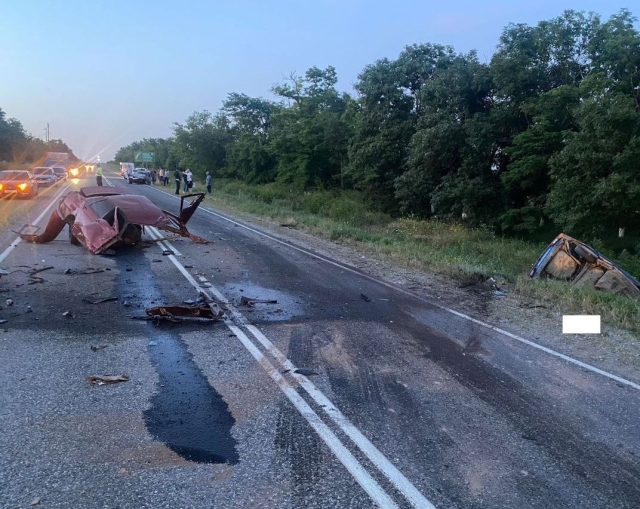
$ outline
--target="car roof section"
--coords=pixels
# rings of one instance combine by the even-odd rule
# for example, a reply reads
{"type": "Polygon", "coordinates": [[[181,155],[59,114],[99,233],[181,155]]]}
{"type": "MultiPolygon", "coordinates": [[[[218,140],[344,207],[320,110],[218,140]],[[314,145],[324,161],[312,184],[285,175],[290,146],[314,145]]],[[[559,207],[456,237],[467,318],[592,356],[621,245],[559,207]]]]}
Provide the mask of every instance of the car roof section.
{"type": "Polygon", "coordinates": [[[126,191],[115,188],[110,188],[103,186],[90,186],[81,188],[80,193],[83,196],[87,198],[97,196],[106,196],[121,195],[125,195],[130,194],[126,191]]]}

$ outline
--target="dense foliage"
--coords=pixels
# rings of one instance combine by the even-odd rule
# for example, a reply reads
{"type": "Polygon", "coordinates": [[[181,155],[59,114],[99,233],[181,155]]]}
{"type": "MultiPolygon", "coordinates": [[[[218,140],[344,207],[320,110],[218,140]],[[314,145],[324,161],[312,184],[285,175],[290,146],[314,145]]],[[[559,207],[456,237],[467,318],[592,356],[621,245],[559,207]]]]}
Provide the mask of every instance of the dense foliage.
{"type": "Polygon", "coordinates": [[[353,97],[336,89],[336,69],[311,67],[302,77],[292,74],[286,82],[273,88],[274,101],[231,92],[218,113],[198,112],[174,127],[174,136],[166,140],[141,140],[119,150],[116,161],[131,161],[135,150],[155,150],[157,164],[168,167],[186,167],[255,184],[277,182],[295,192],[316,189],[353,189],[361,191],[376,209],[389,213],[465,221],[500,231],[530,233],[551,222],[570,233],[596,238],[617,234],[621,227],[637,236],[640,225],[640,36],[630,12],[625,9],[604,22],[598,15],[568,11],[558,18],[531,26],[513,23],[505,28],[490,63],[481,63],[474,51],[464,55],[447,46],[424,44],[406,47],[395,60],[382,59],[366,67],[359,76],[353,97]]]}
{"type": "Polygon", "coordinates": [[[26,133],[20,121],[14,118],[6,118],[6,114],[0,107],[0,162],[5,162],[21,164],[27,164],[36,163],[43,157],[46,152],[67,152],[74,156],[69,147],[61,140],[51,140],[47,143],[41,139],[26,133]]]}

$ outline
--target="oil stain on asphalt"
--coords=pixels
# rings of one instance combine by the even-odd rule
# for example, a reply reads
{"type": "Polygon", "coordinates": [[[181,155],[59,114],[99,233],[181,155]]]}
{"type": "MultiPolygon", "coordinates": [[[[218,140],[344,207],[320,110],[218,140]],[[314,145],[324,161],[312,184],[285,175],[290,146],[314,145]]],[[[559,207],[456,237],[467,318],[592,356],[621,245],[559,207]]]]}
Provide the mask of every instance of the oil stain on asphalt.
{"type": "MultiPolygon", "coordinates": [[[[152,407],[144,412],[144,420],[149,433],[156,439],[187,460],[200,463],[223,463],[236,464],[239,460],[235,440],[231,434],[231,429],[235,422],[222,396],[213,388],[200,370],[177,332],[147,323],[145,327],[150,340],[148,350],[152,362],[159,376],[157,391],[151,400],[152,407]]],[[[123,252],[118,253],[118,264],[120,271],[119,285],[120,295],[131,294],[130,302],[147,307],[161,299],[153,280],[153,274],[148,261],[140,252],[123,252]],[[126,271],[126,267],[132,267],[133,271],[126,271]]]]}

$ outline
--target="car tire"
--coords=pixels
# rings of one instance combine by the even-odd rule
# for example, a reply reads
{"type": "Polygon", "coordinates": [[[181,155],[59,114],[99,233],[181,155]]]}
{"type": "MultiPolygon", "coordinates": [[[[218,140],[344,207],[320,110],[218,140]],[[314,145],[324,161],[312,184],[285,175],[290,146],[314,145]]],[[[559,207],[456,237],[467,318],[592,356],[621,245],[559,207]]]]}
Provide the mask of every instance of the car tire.
{"type": "Polygon", "coordinates": [[[72,231],[72,228],[74,224],[74,219],[71,219],[73,220],[67,222],[68,226],[68,235],[70,243],[77,246],[81,245],[80,241],[76,238],[72,231]]]}
{"type": "Polygon", "coordinates": [[[133,182],[132,179],[129,179],[128,182],[130,184],[134,183],[133,182]]]}
{"type": "Polygon", "coordinates": [[[576,254],[581,258],[582,258],[589,263],[595,263],[597,259],[597,257],[589,250],[580,245],[576,245],[574,249],[575,254],[576,254]]]}

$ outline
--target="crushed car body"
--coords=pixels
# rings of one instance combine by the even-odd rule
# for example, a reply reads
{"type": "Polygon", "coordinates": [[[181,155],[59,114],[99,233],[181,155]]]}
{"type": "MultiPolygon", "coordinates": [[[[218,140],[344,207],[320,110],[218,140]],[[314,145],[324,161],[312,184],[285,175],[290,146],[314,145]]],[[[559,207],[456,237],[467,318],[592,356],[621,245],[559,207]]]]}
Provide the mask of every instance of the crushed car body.
{"type": "Polygon", "coordinates": [[[640,282],[635,278],[593,248],[561,232],[549,245],[539,258],[529,273],[529,278],[544,277],[551,277],[557,279],[571,281],[577,286],[591,286],[595,288],[630,297],[640,298],[640,282]]]}
{"type": "Polygon", "coordinates": [[[145,226],[153,227],[189,238],[198,243],[207,243],[207,241],[190,233],[185,226],[204,198],[205,193],[195,193],[182,196],[178,215],[162,210],[145,196],[131,194],[119,189],[99,186],[83,187],[78,191],[73,191],[61,198],[57,208],[52,214],[44,231],[38,235],[39,226],[26,225],[18,233],[21,239],[33,243],[44,243],[52,241],[58,236],[65,226],[69,224],[69,238],[72,243],[82,245],[95,254],[100,254],[117,245],[134,245],[142,241],[142,233],[145,226]],[[185,207],[185,199],[192,199],[185,207]]]}

